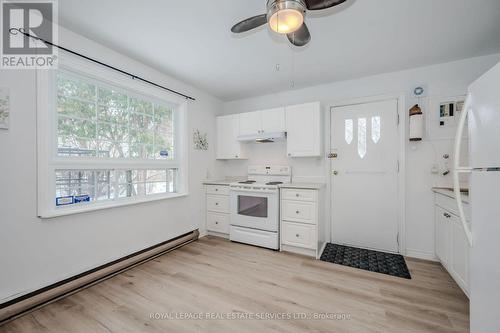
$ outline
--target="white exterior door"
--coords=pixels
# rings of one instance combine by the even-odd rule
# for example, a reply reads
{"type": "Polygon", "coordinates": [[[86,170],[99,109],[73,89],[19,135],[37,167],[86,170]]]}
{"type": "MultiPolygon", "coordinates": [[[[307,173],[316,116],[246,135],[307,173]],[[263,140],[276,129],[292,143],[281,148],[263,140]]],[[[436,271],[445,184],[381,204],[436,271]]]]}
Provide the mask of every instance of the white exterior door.
{"type": "Polygon", "coordinates": [[[398,225],[398,151],[399,143],[398,128],[397,99],[377,102],[331,108],[331,152],[338,156],[331,159],[332,195],[332,238],[334,242],[365,248],[394,252],[399,252],[398,225]]]}

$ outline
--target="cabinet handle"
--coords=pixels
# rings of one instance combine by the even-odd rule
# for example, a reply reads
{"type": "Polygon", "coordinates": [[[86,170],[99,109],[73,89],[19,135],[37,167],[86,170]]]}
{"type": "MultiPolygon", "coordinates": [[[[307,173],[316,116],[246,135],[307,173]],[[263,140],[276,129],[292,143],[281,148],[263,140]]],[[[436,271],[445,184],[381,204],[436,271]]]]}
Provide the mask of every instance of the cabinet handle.
{"type": "Polygon", "coordinates": [[[300,213],[298,209],[296,212],[296,214],[299,214],[300,213]]]}
{"type": "Polygon", "coordinates": [[[217,193],[218,189],[218,188],[216,188],[215,190],[217,193]]]}
{"type": "Polygon", "coordinates": [[[443,213],[443,215],[447,218],[451,218],[451,215],[447,213],[443,213]]]}
{"type": "Polygon", "coordinates": [[[217,226],[218,222],[218,221],[216,221],[215,223],[217,226]]]}
{"type": "Polygon", "coordinates": [[[297,197],[301,196],[297,193],[296,196],[297,197]]]}
{"type": "Polygon", "coordinates": [[[296,234],[297,239],[299,236],[299,234],[296,234]]]}
{"type": "Polygon", "coordinates": [[[217,207],[219,203],[217,202],[215,204],[217,207]]]}

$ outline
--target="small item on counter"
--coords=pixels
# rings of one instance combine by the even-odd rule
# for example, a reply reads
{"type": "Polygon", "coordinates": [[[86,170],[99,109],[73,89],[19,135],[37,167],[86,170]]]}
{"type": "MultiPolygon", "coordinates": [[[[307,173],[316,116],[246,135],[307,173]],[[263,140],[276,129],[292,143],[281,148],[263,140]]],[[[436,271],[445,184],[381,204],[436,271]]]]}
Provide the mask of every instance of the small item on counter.
{"type": "Polygon", "coordinates": [[[412,141],[421,141],[423,137],[423,125],[424,127],[423,118],[423,114],[421,109],[418,104],[415,104],[409,111],[410,124],[409,135],[409,140],[412,141]]]}

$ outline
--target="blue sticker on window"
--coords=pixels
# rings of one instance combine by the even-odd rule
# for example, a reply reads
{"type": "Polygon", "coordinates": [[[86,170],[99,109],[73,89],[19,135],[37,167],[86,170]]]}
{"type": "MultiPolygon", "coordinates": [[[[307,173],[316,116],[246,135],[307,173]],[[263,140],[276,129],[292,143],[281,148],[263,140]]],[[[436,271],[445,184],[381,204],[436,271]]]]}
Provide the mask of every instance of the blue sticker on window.
{"type": "Polygon", "coordinates": [[[81,195],[77,196],[74,196],[74,201],[75,205],[77,203],[86,202],[90,202],[90,195],[81,195]]]}
{"type": "Polygon", "coordinates": [[[56,206],[60,206],[69,205],[74,203],[74,197],[72,196],[66,196],[62,197],[56,197],[56,206]]]}
{"type": "Polygon", "coordinates": [[[169,153],[167,150],[163,150],[161,151],[160,152],[160,156],[164,157],[168,157],[169,153]]]}

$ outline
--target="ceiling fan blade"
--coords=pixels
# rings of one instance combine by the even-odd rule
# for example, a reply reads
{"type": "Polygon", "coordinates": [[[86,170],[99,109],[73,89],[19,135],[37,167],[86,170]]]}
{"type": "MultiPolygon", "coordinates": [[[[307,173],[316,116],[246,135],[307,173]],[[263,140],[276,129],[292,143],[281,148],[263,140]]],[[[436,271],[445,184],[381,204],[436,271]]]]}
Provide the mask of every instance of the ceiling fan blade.
{"type": "Polygon", "coordinates": [[[311,37],[310,33],[305,23],[303,23],[303,25],[296,31],[292,33],[287,34],[288,39],[293,45],[301,47],[304,46],[310,41],[311,37]]]}
{"type": "Polygon", "coordinates": [[[230,30],[234,33],[240,33],[248,31],[258,27],[267,23],[267,15],[265,14],[261,14],[263,15],[258,15],[244,20],[234,25],[230,30]]]}
{"type": "Polygon", "coordinates": [[[336,6],[346,1],[347,0],[304,0],[306,4],[307,9],[310,10],[320,10],[325,9],[336,6]]]}

